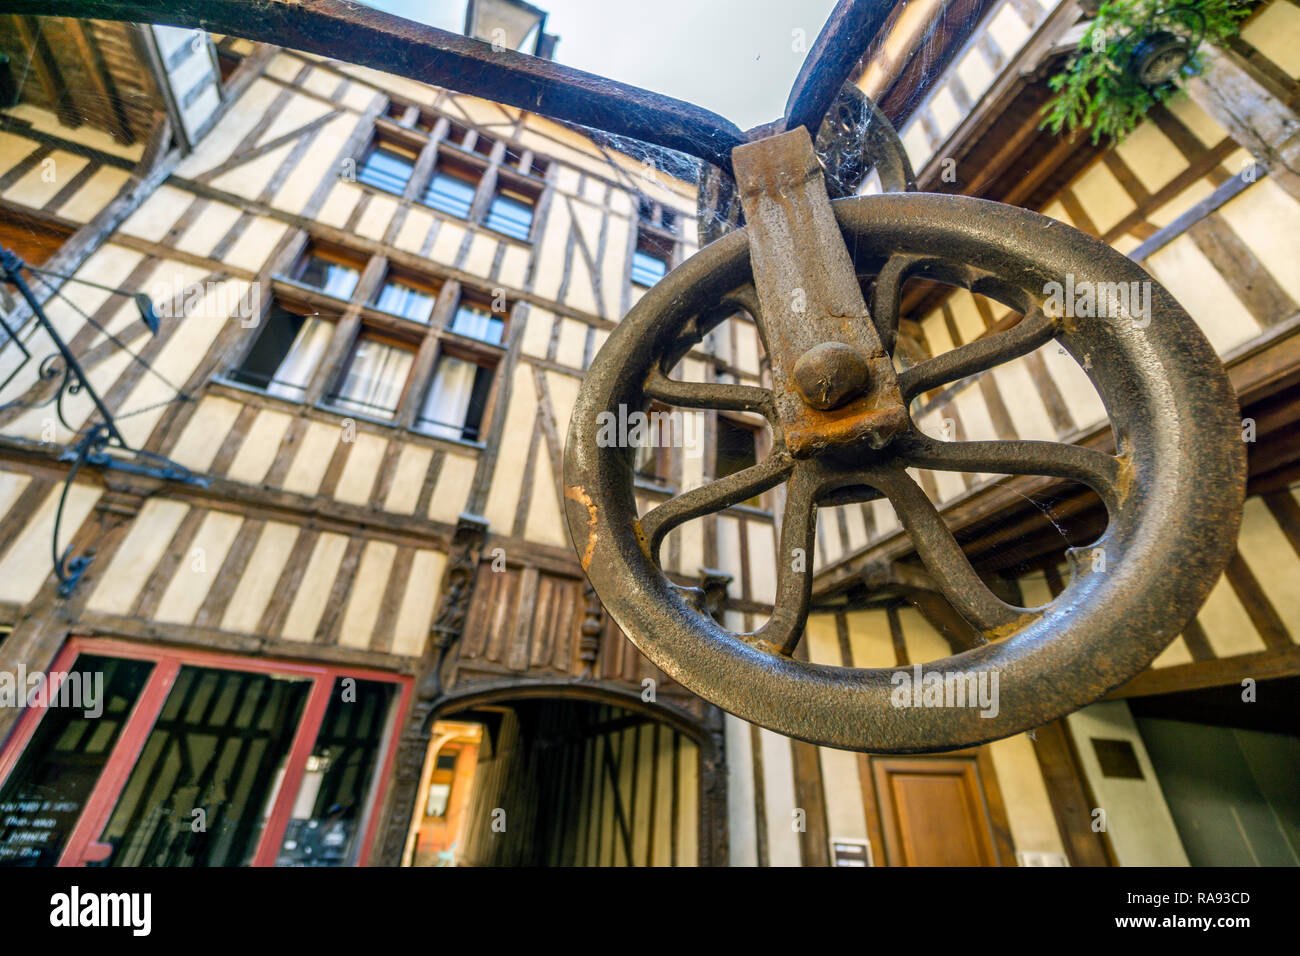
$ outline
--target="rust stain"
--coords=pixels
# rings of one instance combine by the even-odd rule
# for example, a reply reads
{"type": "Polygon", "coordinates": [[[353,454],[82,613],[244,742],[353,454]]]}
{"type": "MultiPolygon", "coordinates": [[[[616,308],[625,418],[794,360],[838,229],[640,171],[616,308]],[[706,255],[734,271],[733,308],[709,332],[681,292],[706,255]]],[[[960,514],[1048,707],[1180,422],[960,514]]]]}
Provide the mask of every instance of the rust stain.
{"type": "Polygon", "coordinates": [[[583,487],[574,485],[565,487],[565,498],[577,502],[586,508],[588,515],[587,522],[588,536],[585,548],[581,558],[581,565],[584,573],[588,571],[593,558],[597,540],[597,508],[583,487]]]}

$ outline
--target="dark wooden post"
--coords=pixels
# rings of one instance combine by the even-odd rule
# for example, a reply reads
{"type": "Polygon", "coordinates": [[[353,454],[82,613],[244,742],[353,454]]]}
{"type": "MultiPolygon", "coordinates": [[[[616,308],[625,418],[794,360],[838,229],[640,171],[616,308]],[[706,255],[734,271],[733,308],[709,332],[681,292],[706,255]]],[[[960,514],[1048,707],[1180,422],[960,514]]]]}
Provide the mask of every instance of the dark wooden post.
{"type": "Polygon", "coordinates": [[[381,844],[374,856],[376,865],[396,866],[401,864],[412,816],[418,804],[418,789],[432,728],[432,715],[444,689],[443,674],[451,657],[451,651],[460,638],[475,583],[477,568],[488,528],[487,521],[475,515],[463,514],[458,521],[441,586],[442,599],[416,679],[415,699],[401,732],[395,764],[395,768],[381,844]]]}

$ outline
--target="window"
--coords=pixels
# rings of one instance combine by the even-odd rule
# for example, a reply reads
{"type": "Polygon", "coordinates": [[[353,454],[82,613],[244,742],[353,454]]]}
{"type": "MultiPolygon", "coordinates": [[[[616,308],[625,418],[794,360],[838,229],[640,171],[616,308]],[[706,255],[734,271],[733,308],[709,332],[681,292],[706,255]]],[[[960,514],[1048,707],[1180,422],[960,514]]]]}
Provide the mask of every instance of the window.
{"type": "Polygon", "coordinates": [[[368,795],[373,788],[382,756],[380,746],[396,694],[396,686],[390,682],[338,677],[301,780],[276,861],[276,866],[343,866],[355,861],[367,816],[368,795]]]}
{"type": "MultiPolygon", "coordinates": [[[[717,442],[715,452],[714,478],[722,478],[753,466],[757,463],[757,429],[741,423],[725,416],[719,415],[717,421],[717,442]]],[[[757,495],[740,503],[754,507],[761,507],[761,495],[757,495]]]]}
{"type": "Polygon", "coordinates": [[[489,157],[495,145],[495,140],[480,133],[475,138],[472,147],[473,151],[485,157],[489,157]]]}
{"type": "Polygon", "coordinates": [[[381,287],[374,303],[377,309],[418,322],[428,323],[436,300],[436,294],[431,287],[418,287],[414,283],[395,278],[389,277],[381,287]]]}
{"type": "Polygon", "coordinates": [[[477,181],[466,173],[439,168],[434,174],[424,194],[423,203],[427,206],[463,219],[468,217],[477,188],[477,181]]]}
{"type": "Polygon", "coordinates": [[[437,754],[431,776],[425,812],[426,817],[441,818],[447,815],[449,800],[454,785],[456,764],[460,752],[460,748],[447,748],[437,754]]]}
{"type": "Polygon", "coordinates": [[[450,331],[494,345],[500,345],[504,335],[505,322],[500,315],[483,306],[463,301],[458,307],[450,326],[450,331]]]}
{"type": "Polygon", "coordinates": [[[308,251],[300,261],[295,278],[301,283],[312,287],[337,298],[349,299],[355,289],[360,277],[360,269],[356,266],[330,254],[313,249],[308,251]]]}
{"type": "Polygon", "coordinates": [[[274,302],[253,345],[241,364],[230,376],[235,381],[283,398],[301,401],[309,383],[327,349],[334,330],[333,323],[316,316],[305,316],[289,310],[274,302]]]}
{"type": "Polygon", "coordinates": [[[366,865],[376,830],[376,814],[388,786],[380,771],[398,745],[394,727],[403,712],[410,685],[376,673],[248,658],[73,637],[56,658],[50,671],[69,674],[68,685],[94,679],[100,713],[43,703],[27,708],[0,755],[0,765],[13,767],[0,787],[0,865],[135,866],[366,865]],[[136,721],[148,736],[126,747],[129,721],[136,721]],[[291,758],[297,740],[315,741],[305,761],[291,758]]]}
{"type": "Polygon", "coordinates": [[[667,274],[667,259],[653,251],[648,251],[638,248],[633,254],[631,273],[631,278],[633,283],[647,288],[653,286],[667,274]]]}
{"type": "Polygon", "coordinates": [[[495,366],[445,353],[438,360],[434,376],[416,425],[421,431],[432,436],[454,440],[475,441],[479,439],[495,366]]]}
{"type": "Polygon", "coordinates": [[[672,421],[672,411],[668,408],[657,404],[651,406],[648,412],[644,441],[635,447],[634,460],[634,470],[637,477],[656,484],[667,484],[670,477],[670,450],[675,436],[672,421]]]}
{"type": "Polygon", "coordinates": [[[528,150],[521,152],[511,148],[507,147],[503,164],[533,178],[544,179],[550,165],[547,160],[537,156],[528,150]]]}
{"type": "Polygon", "coordinates": [[[449,121],[449,126],[443,141],[463,148],[469,137],[470,133],[468,128],[453,121],[449,121]]]}
{"type": "Polygon", "coordinates": [[[331,401],[334,406],[372,417],[392,418],[396,411],[414,359],[414,350],[364,331],[358,338],[349,357],[339,388],[331,401]]]}
{"type": "Polygon", "coordinates": [[[638,200],[638,218],[641,223],[656,227],[670,233],[677,233],[678,214],[679,213],[642,195],[638,200]]]}
{"type": "Polygon", "coordinates": [[[418,106],[397,101],[391,101],[385,115],[393,122],[405,128],[419,130],[426,133],[432,130],[432,122],[427,115],[420,110],[418,106]]]}
{"type": "Polygon", "coordinates": [[[717,424],[717,440],[714,478],[723,478],[757,464],[757,447],[755,430],[720,415],[717,424]]]}
{"type": "Polygon", "coordinates": [[[493,199],[485,223],[488,227],[512,237],[523,240],[527,240],[531,231],[533,216],[533,203],[530,197],[508,189],[500,189],[493,199]]]}
{"type": "Polygon", "coordinates": [[[385,142],[375,144],[366,156],[357,175],[358,181],[389,193],[402,194],[412,174],[417,156],[413,150],[395,144],[385,142]]]}

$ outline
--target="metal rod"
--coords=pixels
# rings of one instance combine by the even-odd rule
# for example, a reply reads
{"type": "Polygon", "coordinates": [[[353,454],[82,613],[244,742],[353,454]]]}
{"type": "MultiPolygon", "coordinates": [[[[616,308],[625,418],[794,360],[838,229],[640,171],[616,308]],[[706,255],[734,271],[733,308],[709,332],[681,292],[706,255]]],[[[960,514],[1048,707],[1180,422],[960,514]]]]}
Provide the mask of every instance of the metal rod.
{"type": "Polygon", "coordinates": [[[731,149],[747,140],[737,125],[702,107],[515,51],[494,49],[491,44],[339,0],[171,0],[166,5],[135,0],[0,0],[0,12],[152,23],[207,30],[336,58],[566,121],[629,137],[692,155],[729,171],[731,149]]]}
{"type": "Polygon", "coordinates": [[[891,0],[840,0],[823,27],[798,74],[786,104],[784,126],[787,131],[804,125],[814,137],[822,120],[844,84],[866,52],[867,46],[881,29],[895,5],[891,0]]]}
{"type": "Polygon", "coordinates": [[[109,411],[83,371],[80,365],[54,327],[45,315],[42,307],[22,276],[23,260],[10,250],[0,247],[0,265],[4,270],[6,279],[14,285],[32,310],[33,314],[54,343],[67,368],[72,371],[100,414],[111,437],[124,449],[129,446],[117,428],[109,411]]]}

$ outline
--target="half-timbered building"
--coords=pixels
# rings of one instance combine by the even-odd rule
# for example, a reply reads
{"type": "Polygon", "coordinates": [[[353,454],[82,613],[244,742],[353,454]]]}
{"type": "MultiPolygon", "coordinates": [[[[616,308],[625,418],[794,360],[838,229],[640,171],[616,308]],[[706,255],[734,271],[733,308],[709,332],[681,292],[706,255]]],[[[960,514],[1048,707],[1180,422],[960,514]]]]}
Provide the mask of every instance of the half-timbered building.
{"type": "MultiPolygon", "coordinates": [[[[723,713],[651,665],[603,612],[564,530],[563,446],[584,372],[630,305],[698,247],[696,172],[543,116],[326,57],[198,30],[16,15],[0,16],[9,101],[0,112],[0,244],[26,266],[0,301],[0,668],[10,687],[0,714],[0,864],[219,865],[1143,865],[1295,863],[1300,859],[1300,739],[1293,715],[1300,670],[1300,438],[1300,168],[1300,8],[1291,0],[1262,2],[1185,97],[1158,108],[1118,147],[1046,133],[1039,113],[1087,15],[1073,0],[1006,0],[981,5],[974,35],[944,28],[942,2],[900,4],[855,82],[894,121],[924,190],[981,196],[1034,209],[1097,236],[1140,263],[1182,302],[1220,354],[1240,399],[1251,477],[1238,551],[1199,615],[1152,666],[1102,701],[1035,731],[957,753],[902,757],[850,753],[790,739],[723,713]],[[62,675],[99,675],[89,707],[74,706],[62,675]]],[[[929,580],[888,501],[819,509],[813,609],[798,656],[822,663],[881,668],[930,661],[968,648],[972,630],[929,580]]],[[[1106,519],[1096,497],[1062,480],[918,471],[918,479],[990,586],[1030,606],[1050,600],[1106,519]]],[[[1045,438],[1105,449],[1113,441],[1104,405],[1076,359],[1054,345],[921,397],[912,413],[923,430],[941,439],[1045,438]]],[[[776,507],[769,492],[671,532],[663,569],[736,632],[759,627],[775,602],[776,507]]],[[[772,441],[764,420],[746,413],[653,408],[634,458],[642,509],[760,461],[772,441]]],[[[905,286],[901,348],[931,357],[1006,327],[1016,316],[980,294],[919,280],[905,286]]],[[[753,320],[738,311],[680,361],[684,381],[763,383],[767,363],[753,320]]],[[[513,41],[545,56],[555,42],[536,24],[513,41]]]]}

